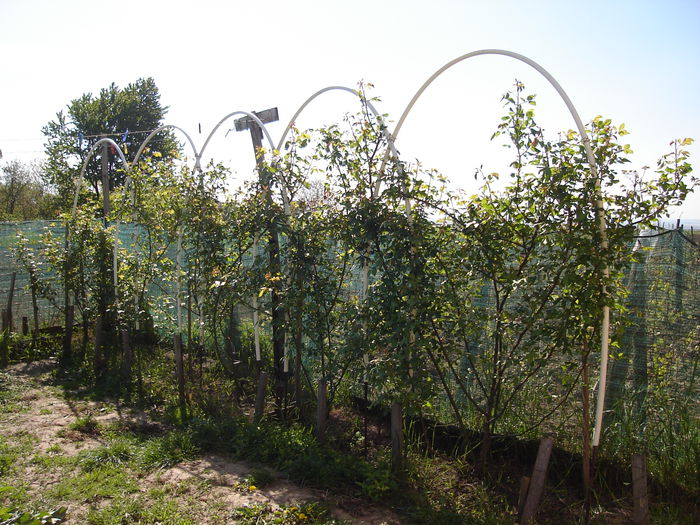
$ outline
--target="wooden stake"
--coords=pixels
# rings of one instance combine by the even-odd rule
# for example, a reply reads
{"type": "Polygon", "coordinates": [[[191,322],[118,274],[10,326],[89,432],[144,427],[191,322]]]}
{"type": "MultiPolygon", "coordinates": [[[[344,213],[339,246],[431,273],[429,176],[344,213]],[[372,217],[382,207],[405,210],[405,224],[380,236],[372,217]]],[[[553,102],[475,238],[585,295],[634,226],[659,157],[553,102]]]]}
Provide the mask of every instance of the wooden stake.
{"type": "Polygon", "coordinates": [[[0,367],[4,367],[8,365],[9,361],[9,331],[7,328],[7,313],[3,308],[2,313],[2,339],[0,342],[0,367]]]}
{"type": "MultiPolygon", "coordinates": [[[[70,360],[72,352],[72,337],[74,318],[74,305],[67,305],[65,312],[65,323],[63,345],[63,356],[64,360],[70,360]]],[[[38,333],[37,323],[35,319],[35,330],[33,336],[36,340],[38,333]]]]}
{"type": "MultiPolygon", "coordinates": [[[[102,355],[103,351],[104,329],[104,320],[102,314],[98,314],[95,322],[94,343],[94,354],[93,367],[95,378],[100,379],[104,374],[102,355]]],[[[66,327],[66,337],[71,337],[67,334],[72,334],[72,324],[66,327]]]]}
{"type": "Polygon", "coordinates": [[[527,525],[533,523],[537,509],[544,491],[548,466],[553,445],[553,438],[548,436],[541,440],[535,464],[533,470],[526,500],[520,522],[521,525],[527,525]]]}
{"type": "Polygon", "coordinates": [[[256,398],[254,420],[257,424],[261,420],[264,414],[265,402],[265,396],[268,376],[267,372],[261,371],[258,380],[258,386],[256,398]]]}
{"type": "Polygon", "coordinates": [[[392,404],[391,415],[391,430],[392,456],[392,470],[395,476],[400,478],[403,474],[403,444],[404,440],[403,431],[402,406],[400,403],[396,402],[392,404]]]}
{"type": "Polygon", "coordinates": [[[318,388],[317,405],[317,426],[316,431],[318,440],[323,442],[327,423],[328,408],[327,391],[327,380],[323,377],[319,382],[318,388]]]}
{"type": "Polygon", "coordinates": [[[584,525],[590,524],[591,472],[590,426],[590,401],[588,360],[590,351],[586,340],[584,340],[582,351],[582,454],[582,459],[583,463],[582,467],[584,491],[584,525]]]}
{"type": "Polygon", "coordinates": [[[12,272],[11,276],[10,285],[8,296],[6,312],[6,321],[7,323],[8,333],[13,331],[13,322],[12,305],[14,293],[16,277],[16,272],[12,272]]]}
{"type": "Polygon", "coordinates": [[[180,333],[176,333],[174,336],[174,343],[176,367],[176,371],[178,386],[178,392],[181,420],[186,420],[187,416],[186,398],[185,391],[185,382],[183,361],[182,342],[182,337],[180,333]]]}
{"type": "Polygon", "coordinates": [[[33,315],[33,325],[34,325],[32,333],[32,345],[35,350],[37,346],[37,341],[39,330],[39,310],[37,300],[36,283],[33,283],[31,287],[31,292],[33,315]]]}
{"type": "Polygon", "coordinates": [[[650,520],[648,504],[647,483],[647,473],[645,455],[632,455],[632,477],[633,499],[634,509],[633,520],[636,525],[649,525],[650,520]]]}
{"type": "Polygon", "coordinates": [[[520,483],[518,501],[518,516],[522,518],[522,516],[526,501],[530,484],[530,477],[524,475],[521,479],[520,483]]]}
{"type": "Polygon", "coordinates": [[[131,376],[133,364],[133,352],[129,335],[129,331],[126,327],[121,330],[121,338],[123,354],[122,373],[122,379],[126,385],[127,396],[129,396],[131,392],[131,376]]]}

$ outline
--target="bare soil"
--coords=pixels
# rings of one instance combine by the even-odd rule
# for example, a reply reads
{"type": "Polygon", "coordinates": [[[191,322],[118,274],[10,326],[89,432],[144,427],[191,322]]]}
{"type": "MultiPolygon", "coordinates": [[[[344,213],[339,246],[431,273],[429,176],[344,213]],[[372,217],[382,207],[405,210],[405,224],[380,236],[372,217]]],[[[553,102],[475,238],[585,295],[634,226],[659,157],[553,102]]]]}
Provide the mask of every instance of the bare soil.
{"type": "MultiPolygon", "coordinates": [[[[27,435],[34,444],[30,454],[18,459],[14,473],[5,482],[26,488],[28,502],[41,501],[43,494],[64,479],[66,472],[60,469],[47,469],[33,464],[30,458],[38,454],[73,457],[85,450],[93,449],[107,442],[100,432],[82,432],[68,428],[78,418],[90,415],[98,422],[98,429],[117,421],[128,427],[148,428],[157,433],[159,424],[151,420],[146,413],[129,410],[115,403],[72,400],[63,395],[63,391],[53,384],[51,373],[57,364],[52,359],[37,362],[16,364],[4,369],[5,383],[17,394],[18,408],[0,411],[0,435],[9,443],[27,435]]],[[[275,509],[283,505],[321,502],[330,509],[332,516],[348,523],[374,525],[403,523],[394,512],[343,494],[297,486],[278,472],[272,472],[273,481],[260,488],[246,485],[246,479],[258,466],[213,454],[208,454],[138,478],[139,493],[146,496],[152,488],[163,488],[178,501],[196,507],[189,512],[197,514],[200,523],[235,523],[231,520],[220,521],[221,509],[230,510],[251,505],[267,505],[275,509]]],[[[89,508],[108,504],[109,498],[104,501],[62,501],[68,510],[64,524],[85,524],[89,508]]]]}

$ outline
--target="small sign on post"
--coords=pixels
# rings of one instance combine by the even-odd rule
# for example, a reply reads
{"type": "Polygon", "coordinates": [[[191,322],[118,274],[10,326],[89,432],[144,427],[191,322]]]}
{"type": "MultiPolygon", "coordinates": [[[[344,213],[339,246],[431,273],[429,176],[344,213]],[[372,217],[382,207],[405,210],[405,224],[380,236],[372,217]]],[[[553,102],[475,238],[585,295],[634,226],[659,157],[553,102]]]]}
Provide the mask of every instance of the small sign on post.
{"type": "MultiPolygon", "coordinates": [[[[263,124],[279,121],[278,108],[272,108],[257,112],[252,112],[263,124]]],[[[248,116],[241,118],[234,121],[235,131],[243,131],[249,129],[254,125],[257,127],[257,122],[253,119],[248,116]]]]}

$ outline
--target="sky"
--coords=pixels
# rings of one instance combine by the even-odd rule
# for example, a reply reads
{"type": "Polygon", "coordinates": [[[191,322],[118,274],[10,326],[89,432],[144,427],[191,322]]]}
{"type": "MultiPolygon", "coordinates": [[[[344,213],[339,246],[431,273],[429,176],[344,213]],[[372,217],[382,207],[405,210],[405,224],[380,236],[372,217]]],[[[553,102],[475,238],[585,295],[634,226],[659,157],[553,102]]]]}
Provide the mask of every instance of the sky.
{"type": "MultiPolygon", "coordinates": [[[[689,148],[696,162],[700,153],[700,1],[590,0],[586,2],[490,0],[400,0],[301,0],[235,1],[123,0],[116,2],[70,0],[0,0],[0,164],[16,159],[27,161],[44,156],[41,128],[73,99],[115,83],[123,87],[141,77],[154,77],[168,111],[166,122],[186,129],[199,149],[214,126],[228,113],[279,107],[280,122],[267,126],[275,142],[298,107],[315,92],[330,85],[354,87],[361,81],[373,83],[378,110],[396,121],[422,83],[448,61],[478,49],[505,49],[529,57],[547,70],[566,91],[584,122],[601,115],[625,126],[631,133],[625,138],[634,151],[631,167],[654,166],[674,138],[693,137],[699,141],[689,148]]],[[[503,111],[501,97],[518,79],[537,95],[537,120],[551,134],[575,128],[572,118],[553,88],[532,67],[502,56],[479,56],[458,64],[439,77],[422,95],[395,140],[403,159],[419,159],[424,166],[437,169],[466,191],[476,191],[475,168],[506,173],[509,160],[500,144],[489,141],[503,111]]],[[[249,135],[227,131],[234,126],[229,119],[214,136],[207,153],[233,167],[232,184],[251,176],[254,164],[249,135]]],[[[295,123],[300,128],[315,128],[336,122],[359,109],[357,100],[345,92],[332,92],[316,99],[295,123]]],[[[700,189],[680,209],[673,209],[670,219],[700,225],[700,189]]]]}

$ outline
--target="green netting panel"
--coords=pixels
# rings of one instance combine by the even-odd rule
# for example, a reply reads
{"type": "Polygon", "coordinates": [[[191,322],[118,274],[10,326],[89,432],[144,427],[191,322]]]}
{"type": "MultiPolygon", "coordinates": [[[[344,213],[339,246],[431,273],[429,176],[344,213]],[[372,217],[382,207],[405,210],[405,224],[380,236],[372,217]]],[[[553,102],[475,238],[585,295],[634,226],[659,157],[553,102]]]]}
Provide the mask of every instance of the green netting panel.
{"type": "Polygon", "coordinates": [[[629,293],[627,304],[629,316],[619,338],[619,348],[613,349],[610,365],[609,388],[606,407],[610,414],[631,414],[640,424],[645,421],[647,409],[660,403],[659,395],[672,396],[677,400],[697,401],[700,396],[700,371],[698,366],[700,357],[700,249],[681,231],[648,232],[639,237],[636,245],[637,261],[625,276],[629,293]]]}
{"type": "MultiPolygon", "coordinates": [[[[48,232],[60,240],[64,237],[63,223],[56,221],[30,221],[26,222],[0,222],[0,303],[5,310],[7,305],[12,273],[16,272],[15,286],[12,303],[13,324],[16,331],[21,327],[22,317],[28,317],[31,327],[33,317],[32,302],[29,283],[29,275],[24,269],[13,253],[20,235],[28,240],[28,248],[35,257],[41,279],[50,284],[56,294],[55,300],[62,303],[63,293],[61,281],[48,267],[45,260],[40,256],[41,249],[44,245],[43,237],[48,232]]],[[[61,313],[55,301],[51,301],[38,296],[37,301],[39,312],[40,326],[63,325],[61,313]]]]}
{"type": "MultiPolygon", "coordinates": [[[[700,314],[700,249],[680,231],[649,232],[639,238],[636,247],[638,261],[629,268],[625,277],[628,290],[628,323],[618,331],[612,351],[607,402],[608,415],[623,411],[634,413],[637,420],[642,421],[651,402],[658,402],[659,392],[672,390],[674,394],[687,400],[700,398],[699,374],[700,314]]],[[[6,309],[11,273],[17,272],[15,291],[12,304],[15,331],[19,329],[22,317],[32,318],[31,295],[29,291],[29,277],[12,253],[19,235],[25,237],[38,262],[42,278],[52,285],[56,298],[53,302],[39,297],[41,326],[59,326],[63,324],[62,314],[63,292],[59,279],[49,271],[45,261],[41,260],[44,235],[49,231],[57,240],[64,237],[63,223],[55,221],[33,221],[14,223],[0,223],[0,306],[6,309]]],[[[151,283],[148,292],[151,301],[166,305],[161,321],[163,327],[174,326],[175,284],[164,277],[151,283]]],[[[124,249],[138,253],[142,249],[145,232],[138,226],[120,223],[118,227],[119,244],[124,249]]],[[[344,297],[357,296],[362,292],[361,265],[355,262],[345,277],[344,297]]],[[[486,288],[476,302],[487,309],[491,299],[486,288]]],[[[173,265],[176,255],[176,242],[168,248],[165,256],[173,265]]],[[[244,262],[246,266],[253,266],[252,252],[244,262]]],[[[264,254],[265,246],[261,241],[259,254],[264,254]]],[[[187,256],[183,254],[183,266],[187,267],[187,256]]],[[[469,348],[469,352],[478,352],[479,348],[469,348]]],[[[370,279],[377,278],[371,269],[370,279]]],[[[461,363],[464,373],[468,364],[461,363]]],[[[330,252],[337,248],[329,246],[330,252]]]]}

